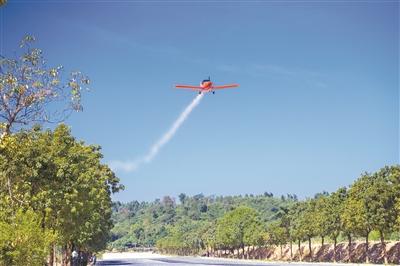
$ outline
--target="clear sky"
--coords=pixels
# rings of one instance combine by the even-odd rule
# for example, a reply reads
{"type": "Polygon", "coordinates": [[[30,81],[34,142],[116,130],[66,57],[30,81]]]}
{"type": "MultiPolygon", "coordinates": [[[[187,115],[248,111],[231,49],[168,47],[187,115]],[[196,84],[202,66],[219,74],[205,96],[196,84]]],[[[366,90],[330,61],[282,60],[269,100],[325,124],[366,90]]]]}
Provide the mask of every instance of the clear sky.
{"type": "Polygon", "coordinates": [[[92,78],[91,92],[85,96],[83,113],[73,115],[67,122],[77,138],[103,146],[104,161],[129,160],[142,156],[165,131],[196,95],[192,92],[171,89],[175,83],[197,83],[210,75],[215,83],[240,82],[240,89],[221,91],[206,96],[173,138],[152,162],[131,173],[116,171],[126,189],[113,198],[120,200],[151,200],[167,195],[177,196],[181,191],[191,195],[199,193],[220,195],[271,192],[276,195],[294,193],[303,198],[322,191],[335,191],[338,187],[351,184],[363,171],[374,171],[385,165],[399,163],[399,1],[193,1],[81,1],[34,1],[11,0],[1,10],[1,53],[12,57],[23,35],[32,34],[38,39],[37,46],[43,49],[50,65],[62,64],[69,70],[80,69],[92,78]]]}

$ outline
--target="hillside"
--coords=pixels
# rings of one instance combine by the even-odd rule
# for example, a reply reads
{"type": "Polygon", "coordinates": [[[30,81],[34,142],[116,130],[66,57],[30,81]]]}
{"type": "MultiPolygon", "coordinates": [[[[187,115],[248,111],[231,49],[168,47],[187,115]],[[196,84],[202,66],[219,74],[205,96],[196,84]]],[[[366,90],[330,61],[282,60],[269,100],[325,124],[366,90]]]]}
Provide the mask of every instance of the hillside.
{"type": "Polygon", "coordinates": [[[167,196],[152,202],[142,202],[134,201],[126,203],[114,202],[112,218],[115,226],[112,230],[111,242],[109,244],[109,248],[120,249],[135,246],[139,246],[146,247],[155,245],[157,241],[167,235],[167,231],[177,224],[183,223],[187,225],[194,224],[198,227],[203,223],[205,227],[209,223],[213,223],[227,212],[234,209],[239,206],[243,205],[251,207],[258,211],[263,222],[268,223],[277,219],[280,209],[288,207],[298,200],[296,195],[290,195],[278,197],[274,197],[272,193],[265,193],[263,195],[227,196],[205,196],[201,194],[190,196],[181,193],[177,202],[174,198],[167,196]]]}

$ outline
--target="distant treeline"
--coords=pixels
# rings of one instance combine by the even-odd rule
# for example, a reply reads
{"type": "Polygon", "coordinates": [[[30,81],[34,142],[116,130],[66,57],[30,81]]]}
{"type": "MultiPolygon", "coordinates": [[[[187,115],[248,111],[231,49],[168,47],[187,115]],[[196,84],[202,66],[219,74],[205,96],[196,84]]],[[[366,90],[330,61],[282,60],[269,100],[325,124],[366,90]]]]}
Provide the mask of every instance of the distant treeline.
{"type": "Polygon", "coordinates": [[[300,244],[307,241],[309,250],[308,257],[313,260],[312,242],[319,238],[323,247],[326,240],[333,244],[333,261],[336,257],[337,242],[344,240],[348,241],[348,260],[352,261],[352,242],[361,238],[365,241],[365,254],[366,262],[370,261],[369,248],[371,238],[380,240],[382,256],[387,263],[386,244],[387,239],[398,239],[400,226],[400,166],[396,165],[382,168],[375,173],[363,173],[349,188],[343,187],[332,193],[318,193],[312,198],[301,201],[294,195],[275,197],[270,193],[258,195],[215,197],[206,197],[201,194],[191,197],[181,194],[178,205],[172,197],[166,197],[151,203],[132,202],[127,204],[115,203],[113,218],[117,225],[112,229],[114,241],[109,245],[114,248],[128,247],[133,245],[156,246],[160,252],[183,255],[198,254],[214,254],[218,250],[224,250],[243,258],[248,258],[244,251],[261,247],[290,245],[290,256],[292,257],[292,244],[298,245],[300,254],[296,257],[301,261],[303,256],[300,244]]]}
{"type": "Polygon", "coordinates": [[[292,205],[297,201],[297,195],[292,195],[282,196],[277,198],[271,193],[266,192],[262,195],[228,196],[205,196],[201,194],[190,196],[183,193],[179,195],[178,203],[174,198],[167,196],[152,202],[142,202],[134,201],[127,203],[115,202],[113,206],[113,220],[115,225],[112,231],[112,241],[110,247],[119,249],[127,247],[140,246],[155,246],[157,241],[169,234],[169,230],[174,226],[182,223],[188,226],[193,225],[194,228],[207,227],[228,212],[242,205],[246,205],[258,211],[261,220],[266,223],[271,220],[275,220],[281,208],[287,208],[292,205]]]}

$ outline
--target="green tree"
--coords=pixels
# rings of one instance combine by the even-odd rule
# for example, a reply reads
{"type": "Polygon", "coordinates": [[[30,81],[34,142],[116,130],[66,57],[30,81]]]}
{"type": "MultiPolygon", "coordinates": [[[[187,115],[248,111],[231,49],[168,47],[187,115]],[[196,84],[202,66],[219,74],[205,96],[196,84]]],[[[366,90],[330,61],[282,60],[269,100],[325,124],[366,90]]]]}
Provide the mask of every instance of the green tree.
{"type": "Polygon", "coordinates": [[[313,258],[311,243],[311,239],[317,235],[317,225],[315,219],[314,221],[314,216],[316,212],[316,203],[314,199],[310,199],[305,201],[296,203],[295,207],[293,210],[292,217],[293,215],[294,219],[292,230],[292,235],[298,240],[298,244],[300,260],[302,260],[301,243],[304,240],[308,240],[310,262],[313,258]]]}
{"type": "Polygon", "coordinates": [[[280,255],[282,259],[283,253],[283,247],[287,242],[289,237],[286,229],[283,225],[281,221],[276,221],[268,225],[266,232],[265,239],[266,243],[273,246],[279,246],[280,248],[280,255]]]}
{"type": "Polygon", "coordinates": [[[215,232],[216,228],[216,222],[214,221],[203,221],[200,223],[199,230],[199,236],[202,242],[206,249],[207,255],[208,256],[210,256],[210,253],[214,253],[216,246],[216,236],[215,232]]]}
{"type": "Polygon", "coordinates": [[[313,211],[313,223],[315,227],[316,233],[318,235],[321,237],[321,246],[325,245],[324,244],[325,237],[329,234],[329,221],[331,217],[329,217],[330,211],[328,208],[328,198],[329,194],[326,192],[322,192],[324,193],[320,193],[316,194],[314,198],[315,204],[313,211]]]}
{"type": "Polygon", "coordinates": [[[224,248],[233,249],[237,249],[239,254],[241,247],[242,251],[242,258],[245,258],[245,245],[251,245],[256,244],[262,236],[260,233],[261,223],[259,219],[258,213],[253,209],[245,206],[241,206],[231,211],[226,213],[217,223],[217,227],[216,232],[217,243],[220,243],[224,248]]]}
{"type": "Polygon", "coordinates": [[[393,170],[395,171],[398,169],[394,168],[385,167],[383,168],[372,176],[372,183],[368,190],[366,199],[368,203],[369,207],[370,214],[369,215],[371,220],[372,226],[375,230],[379,231],[383,254],[385,264],[387,264],[388,260],[386,251],[385,236],[389,234],[393,231],[394,226],[396,222],[396,215],[397,213],[395,208],[396,198],[396,194],[395,187],[392,182],[390,178],[393,170]]]}
{"type": "MultiPolygon", "coordinates": [[[[348,196],[345,202],[342,218],[345,231],[350,235],[351,233],[365,237],[366,249],[365,247],[366,258],[366,262],[369,263],[369,235],[373,229],[373,222],[371,218],[372,211],[372,207],[373,203],[369,201],[371,190],[372,185],[373,187],[373,177],[369,174],[365,173],[358,179],[353,183],[348,192],[348,196]]],[[[349,237],[349,259],[351,262],[351,240],[349,237]]]]}
{"type": "Polygon", "coordinates": [[[393,190],[395,193],[395,201],[396,219],[397,231],[399,231],[400,225],[400,165],[396,165],[392,166],[388,166],[384,167],[384,170],[385,174],[393,186],[393,190]]]}
{"type": "Polygon", "coordinates": [[[293,240],[297,240],[298,246],[299,260],[301,261],[303,260],[303,256],[301,246],[301,242],[307,239],[307,235],[305,230],[304,229],[304,213],[307,206],[305,202],[301,202],[299,201],[294,204],[289,210],[289,215],[291,218],[292,222],[290,228],[290,233],[291,237],[293,240]]]}
{"type": "Polygon", "coordinates": [[[41,217],[31,209],[25,211],[21,208],[19,208],[12,217],[2,217],[0,221],[0,265],[11,265],[22,266],[29,265],[33,266],[40,265],[44,265],[48,254],[50,245],[56,238],[56,236],[52,230],[42,228],[41,217]]]}
{"type": "MultiPolygon", "coordinates": [[[[52,132],[48,130],[43,132],[38,128],[28,131],[6,136],[0,145],[0,210],[6,214],[11,215],[20,208],[30,208],[40,215],[42,228],[56,232],[58,237],[52,246],[57,245],[64,247],[66,259],[68,258],[72,248],[78,248],[95,251],[99,250],[105,247],[112,226],[111,217],[111,194],[122,188],[119,184],[119,180],[109,168],[101,163],[102,156],[98,146],[86,145],[82,142],[74,140],[66,126],[61,125],[52,132]]],[[[49,262],[52,263],[52,255],[49,262]]]]}
{"type": "MultiPolygon", "coordinates": [[[[295,241],[296,240],[292,234],[293,219],[295,219],[292,217],[293,213],[290,208],[280,206],[279,211],[278,211],[276,215],[280,223],[280,226],[285,229],[285,233],[288,243],[289,241],[290,256],[290,260],[294,259],[293,258],[293,241],[295,241]]],[[[292,198],[296,198],[297,200],[297,196],[291,196],[292,198]]]]}
{"type": "Polygon", "coordinates": [[[306,206],[301,216],[300,217],[300,222],[303,228],[304,233],[308,241],[309,251],[310,261],[314,260],[313,259],[312,247],[311,242],[312,238],[318,235],[319,231],[319,220],[314,218],[317,216],[316,200],[315,199],[311,199],[306,201],[305,202],[306,206]]]}
{"type": "Polygon", "coordinates": [[[333,251],[334,252],[333,259],[336,263],[337,253],[337,240],[343,228],[342,214],[344,206],[345,201],[347,196],[347,191],[345,187],[341,187],[337,191],[332,193],[327,199],[326,203],[326,207],[323,211],[323,214],[326,216],[328,224],[327,225],[328,230],[328,234],[334,242],[334,246],[333,251]]]}

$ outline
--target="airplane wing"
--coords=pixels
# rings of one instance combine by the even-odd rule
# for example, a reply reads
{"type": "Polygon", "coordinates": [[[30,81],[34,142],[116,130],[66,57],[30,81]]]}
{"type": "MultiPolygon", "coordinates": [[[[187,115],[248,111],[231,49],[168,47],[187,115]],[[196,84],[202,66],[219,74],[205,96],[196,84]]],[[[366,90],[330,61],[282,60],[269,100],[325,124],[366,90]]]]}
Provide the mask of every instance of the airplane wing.
{"type": "Polygon", "coordinates": [[[228,85],[214,86],[213,85],[213,89],[221,89],[230,88],[234,88],[239,87],[239,84],[226,84],[228,85]]]}
{"type": "Polygon", "coordinates": [[[202,90],[202,87],[198,86],[186,85],[175,85],[175,88],[180,89],[188,89],[198,91],[202,90]]]}

